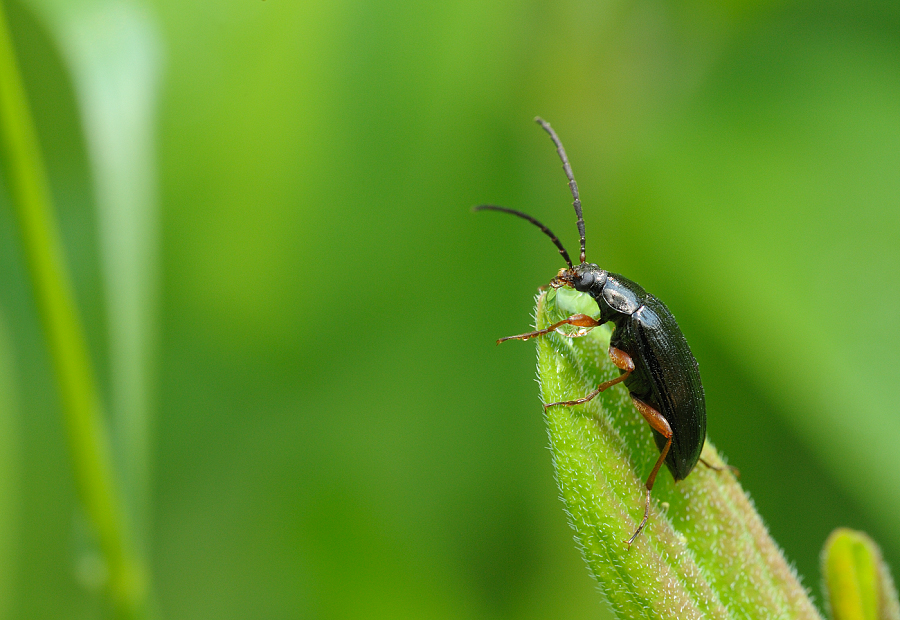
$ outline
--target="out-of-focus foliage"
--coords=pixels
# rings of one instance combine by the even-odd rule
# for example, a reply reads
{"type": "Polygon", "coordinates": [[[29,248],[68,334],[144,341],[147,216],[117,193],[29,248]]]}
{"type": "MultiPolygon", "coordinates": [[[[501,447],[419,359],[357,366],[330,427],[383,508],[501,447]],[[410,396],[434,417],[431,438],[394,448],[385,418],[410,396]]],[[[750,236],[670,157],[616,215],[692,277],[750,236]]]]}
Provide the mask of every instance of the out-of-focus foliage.
{"type": "MultiPolygon", "coordinates": [[[[523,222],[470,214],[470,205],[489,202],[528,210],[575,247],[574,216],[555,152],[531,120],[537,113],[552,122],[566,145],[585,202],[588,259],[639,282],[672,308],[700,363],[707,395],[710,437],[741,475],[773,534],[813,590],[818,585],[817,551],[835,525],[864,529],[880,542],[888,565],[900,567],[899,421],[894,404],[900,366],[900,100],[900,4],[885,1],[454,3],[226,0],[214,4],[159,0],[139,5],[157,34],[163,63],[156,116],[143,128],[155,141],[160,281],[146,290],[154,360],[141,376],[148,382],[150,484],[142,519],[159,610],[165,618],[505,618],[596,617],[603,612],[556,497],[529,345],[493,347],[495,338],[527,330],[534,292],[562,265],[548,240],[523,222]]],[[[0,540],[15,540],[0,593],[10,593],[11,618],[97,617],[91,567],[46,354],[4,185],[0,197],[0,308],[17,408],[0,463],[13,463],[0,540]]],[[[101,193],[84,107],[86,83],[57,27],[72,5],[97,9],[105,4],[22,0],[5,3],[47,165],[78,297],[107,402],[116,397],[112,308],[101,193]]]]}
{"type": "Polygon", "coordinates": [[[880,549],[866,534],[846,528],[837,528],[828,538],[824,546],[821,561],[825,599],[832,620],[900,620],[900,604],[890,570],[884,563],[880,549]]]}
{"type": "Polygon", "coordinates": [[[8,327],[4,316],[0,315],[0,615],[10,617],[15,596],[14,585],[17,579],[16,567],[19,548],[15,542],[19,531],[17,515],[21,498],[21,479],[19,434],[18,429],[20,412],[13,387],[11,356],[9,345],[8,327]]]}

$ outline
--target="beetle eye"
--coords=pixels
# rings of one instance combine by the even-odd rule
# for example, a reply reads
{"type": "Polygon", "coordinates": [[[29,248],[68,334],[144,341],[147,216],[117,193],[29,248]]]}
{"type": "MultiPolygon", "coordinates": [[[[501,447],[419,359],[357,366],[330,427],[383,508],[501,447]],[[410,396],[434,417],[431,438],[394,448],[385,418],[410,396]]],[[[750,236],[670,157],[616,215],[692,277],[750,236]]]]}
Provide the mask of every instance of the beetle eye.
{"type": "Polygon", "coordinates": [[[591,271],[586,271],[579,274],[579,279],[575,283],[575,288],[580,291],[585,291],[589,289],[593,285],[595,278],[595,274],[591,271]]]}

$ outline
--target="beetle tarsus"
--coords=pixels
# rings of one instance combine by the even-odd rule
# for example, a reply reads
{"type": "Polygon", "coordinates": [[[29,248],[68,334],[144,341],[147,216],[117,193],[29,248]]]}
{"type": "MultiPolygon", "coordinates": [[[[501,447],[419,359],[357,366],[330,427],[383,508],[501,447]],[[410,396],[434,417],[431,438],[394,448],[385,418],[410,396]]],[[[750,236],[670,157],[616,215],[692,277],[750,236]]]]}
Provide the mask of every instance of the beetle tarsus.
{"type": "Polygon", "coordinates": [[[630,547],[630,546],[636,539],[645,527],[649,517],[650,499],[650,490],[649,487],[646,491],[646,498],[644,515],[642,520],[638,527],[631,537],[623,542],[630,547]]]}
{"type": "Polygon", "coordinates": [[[709,469],[719,472],[728,470],[737,477],[740,477],[740,470],[732,465],[725,465],[719,466],[711,464],[702,457],[698,458],[701,463],[709,469]]]}

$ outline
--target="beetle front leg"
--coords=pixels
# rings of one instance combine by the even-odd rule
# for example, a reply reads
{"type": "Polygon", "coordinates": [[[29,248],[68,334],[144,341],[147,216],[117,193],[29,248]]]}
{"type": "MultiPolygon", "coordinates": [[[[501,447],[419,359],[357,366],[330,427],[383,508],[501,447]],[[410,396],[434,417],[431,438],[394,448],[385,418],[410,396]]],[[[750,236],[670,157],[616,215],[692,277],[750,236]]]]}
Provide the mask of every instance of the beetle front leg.
{"type": "Polygon", "coordinates": [[[560,326],[567,325],[589,328],[586,332],[577,335],[585,335],[589,331],[602,323],[591,317],[585,314],[577,313],[546,328],[528,333],[501,338],[497,340],[497,344],[511,339],[525,340],[544,335],[557,330],[560,326]]]}
{"type": "Polygon", "coordinates": [[[576,400],[555,402],[544,405],[545,409],[549,407],[558,405],[571,406],[584,403],[591,400],[603,391],[616,384],[625,381],[635,367],[632,359],[627,353],[611,346],[608,353],[610,358],[617,367],[625,372],[617,377],[601,384],[593,391],[584,397],[576,400]]]}

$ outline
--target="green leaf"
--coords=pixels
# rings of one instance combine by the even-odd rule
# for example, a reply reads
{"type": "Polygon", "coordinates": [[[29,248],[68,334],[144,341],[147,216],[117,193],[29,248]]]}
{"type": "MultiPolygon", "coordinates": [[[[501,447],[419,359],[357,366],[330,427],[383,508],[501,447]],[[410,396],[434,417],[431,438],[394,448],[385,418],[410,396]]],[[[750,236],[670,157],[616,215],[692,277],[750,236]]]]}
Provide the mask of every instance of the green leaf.
{"type": "Polygon", "coordinates": [[[14,365],[8,339],[8,322],[0,306],[0,617],[11,617],[12,601],[14,593],[18,527],[21,510],[21,495],[20,491],[21,461],[19,445],[22,440],[19,430],[18,420],[20,413],[17,394],[13,378],[14,365]]]}
{"type": "MultiPolygon", "coordinates": [[[[644,481],[659,454],[648,425],[635,410],[625,387],[618,385],[581,406],[548,408],[546,415],[557,479],[576,538],[589,568],[615,612],[624,618],[821,618],[795,574],[772,539],[748,497],[730,471],[716,471],[699,464],[687,479],[675,484],[665,467],[655,484],[647,527],[630,547],[625,543],[643,518],[645,498],[644,481]]],[[[610,331],[603,326],[582,337],[570,338],[556,333],[537,339],[539,373],[543,403],[578,398],[619,373],[607,357],[610,331]]],[[[535,324],[540,329],[577,311],[596,315],[596,305],[588,296],[561,288],[539,296],[535,324]]],[[[707,440],[702,457],[714,466],[725,464],[707,440]]]]}
{"type": "Polygon", "coordinates": [[[111,438],[117,468],[135,534],[141,548],[146,537],[150,473],[151,381],[150,372],[156,301],[157,225],[154,136],[162,43],[152,16],[138,4],[116,0],[27,0],[48,26],[67,64],[78,101],[95,192],[102,275],[104,279],[108,326],[111,438]]]}
{"type": "Polygon", "coordinates": [[[21,241],[58,386],[77,488],[106,562],[109,597],[119,617],[137,617],[146,614],[148,589],[145,568],[135,549],[112,462],[109,435],[84,330],[76,304],[53,207],[44,165],[4,11],[0,3],[0,155],[20,229],[21,241]]]}
{"type": "Polygon", "coordinates": [[[837,528],[827,539],[822,552],[822,573],[833,620],[900,620],[900,605],[890,572],[883,561],[880,549],[866,534],[845,528],[837,528]]]}

